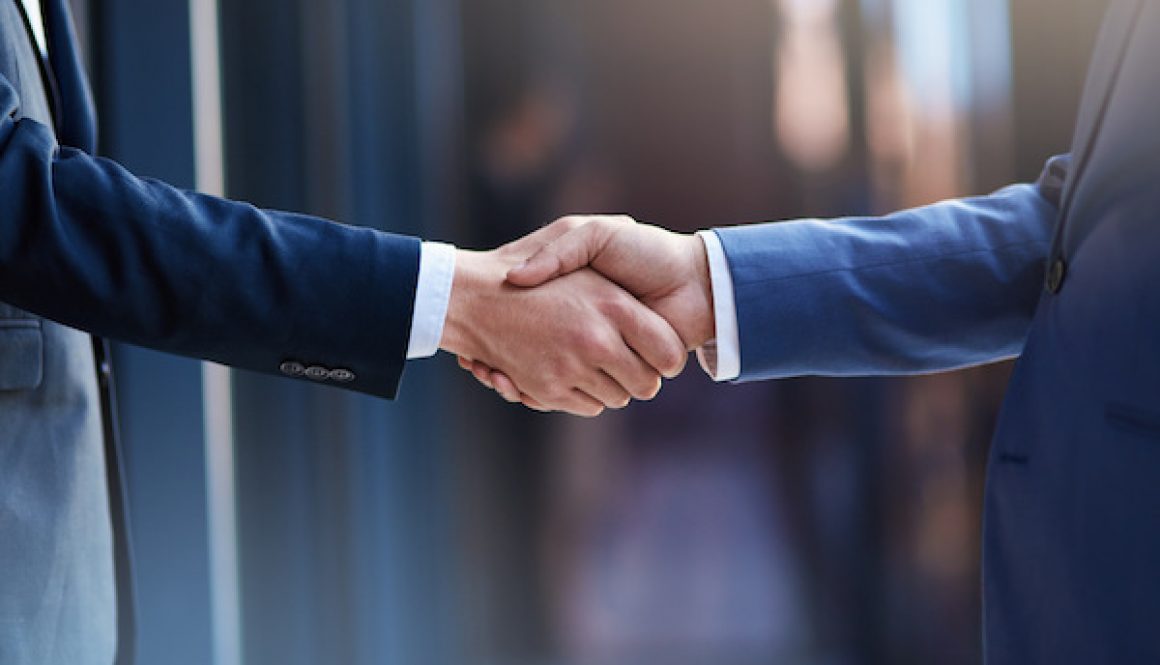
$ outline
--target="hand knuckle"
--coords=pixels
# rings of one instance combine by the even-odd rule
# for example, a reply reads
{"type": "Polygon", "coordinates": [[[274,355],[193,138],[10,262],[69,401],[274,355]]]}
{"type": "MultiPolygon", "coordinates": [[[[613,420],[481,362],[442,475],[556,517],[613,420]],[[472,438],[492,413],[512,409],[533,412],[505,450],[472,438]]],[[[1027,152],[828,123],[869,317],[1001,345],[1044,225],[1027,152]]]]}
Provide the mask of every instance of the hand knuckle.
{"type": "Polygon", "coordinates": [[[584,328],[576,333],[576,348],[579,350],[581,357],[589,361],[596,359],[601,359],[606,355],[609,345],[608,335],[599,330],[592,328],[584,328]]]}
{"type": "Polygon", "coordinates": [[[618,293],[614,293],[601,300],[599,306],[602,313],[614,321],[630,321],[635,315],[635,308],[633,303],[629,298],[618,293]]]}
{"type": "Polygon", "coordinates": [[[552,224],[566,231],[571,231],[584,225],[584,220],[577,216],[573,215],[569,215],[560,218],[552,224]]]}

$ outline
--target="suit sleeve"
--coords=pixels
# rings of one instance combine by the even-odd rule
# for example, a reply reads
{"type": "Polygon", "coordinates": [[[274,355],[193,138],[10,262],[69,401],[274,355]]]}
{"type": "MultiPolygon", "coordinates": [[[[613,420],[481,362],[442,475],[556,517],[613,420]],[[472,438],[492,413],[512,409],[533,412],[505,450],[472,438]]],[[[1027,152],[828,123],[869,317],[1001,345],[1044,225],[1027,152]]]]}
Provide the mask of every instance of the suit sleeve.
{"type": "Polygon", "coordinates": [[[1043,285],[1045,263],[1071,158],[1062,156],[1051,159],[1037,184],[1011,186],[989,196],[950,201],[877,218],[796,221],[718,229],[734,284],[741,354],[741,381],[808,375],[837,376],[903,375],[951,370],[1017,356],[1021,352],[1043,285]]]}
{"type": "Polygon", "coordinates": [[[394,397],[405,361],[421,248],[418,240],[339,224],[308,216],[258,209],[249,205],[183,191],[157,181],[136,177],[115,163],[57,145],[49,128],[19,116],[19,101],[12,87],[0,78],[0,300],[74,328],[121,341],[267,373],[279,373],[282,365],[349,370],[321,380],[382,397],[394,397]]]}

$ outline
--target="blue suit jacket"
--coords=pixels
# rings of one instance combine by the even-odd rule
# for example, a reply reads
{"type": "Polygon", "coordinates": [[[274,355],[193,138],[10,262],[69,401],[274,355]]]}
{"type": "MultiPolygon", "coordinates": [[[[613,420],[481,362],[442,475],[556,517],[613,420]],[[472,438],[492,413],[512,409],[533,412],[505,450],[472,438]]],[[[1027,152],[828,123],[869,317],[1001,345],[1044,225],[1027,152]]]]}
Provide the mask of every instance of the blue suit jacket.
{"type": "Polygon", "coordinates": [[[41,80],[26,74],[37,66],[14,8],[5,7],[3,26],[7,51],[0,82],[0,300],[48,319],[113,339],[263,372],[278,373],[284,361],[351,369],[357,377],[345,387],[389,398],[394,395],[404,363],[419,262],[419,240],[186,192],[154,180],[135,177],[113,162],[94,157],[94,123],[85,80],[74,51],[64,2],[46,0],[52,60],[59,96],[52,119],[30,115],[24,100],[37,98],[41,80]]]}
{"type": "Polygon", "coordinates": [[[990,664],[1160,663],[1160,1],[1116,0],[1105,22],[1091,68],[1070,157],[1053,158],[1036,186],[1014,186],[987,197],[945,203],[880,218],[790,222],[719,230],[735,283],[744,380],[804,375],[888,375],[941,371],[1019,356],[991,451],[985,503],[984,558],[985,654],[990,664]]]}
{"type": "MultiPolygon", "coordinates": [[[[394,396],[405,359],[419,262],[419,241],[195,194],[134,176],[113,162],[94,157],[94,119],[87,84],[77,54],[66,0],[43,0],[51,61],[44,64],[32,44],[18,1],[0,0],[0,663],[7,665],[110,665],[118,648],[117,633],[131,625],[129,589],[114,583],[115,574],[125,572],[125,534],[117,530],[119,490],[115,461],[106,458],[108,422],[102,422],[104,376],[98,369],[89,333],[263,372],[298,374],[309,366],[349,372],[308,373],[320,380],[380,396],[394,396]]],[[[124,638],[119,646],[123,662],[133,646],[124,638]]]]}

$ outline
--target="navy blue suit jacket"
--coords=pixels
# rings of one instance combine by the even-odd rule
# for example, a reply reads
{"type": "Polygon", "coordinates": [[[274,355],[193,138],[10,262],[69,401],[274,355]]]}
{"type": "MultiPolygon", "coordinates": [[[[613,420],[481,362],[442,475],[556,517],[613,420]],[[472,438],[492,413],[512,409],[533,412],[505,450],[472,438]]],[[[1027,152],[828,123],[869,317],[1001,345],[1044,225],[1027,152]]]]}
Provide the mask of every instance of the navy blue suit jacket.
{"type": "Polygon", "coordinates": [[[986,660],[991,665],[1160,663],[1160,1],[1116,0],[1104,25],[1091,67],[1070,156],[1052,159],[1037,185],[1015,186],[986,197],[942,203],[881,218],[810,220],[718,230],[735,284],[743,380],[802,375],[886,375],[941,371],[1018,356],[989,460],[985,505],[983,568],[986,660]]]}
{"type": "Polygon", "coordinates": [[[133,175],[113,162],[96,157],[93,106],[77,52],[66,0],[43,0],[50,61],[42,63],[17,0],[0,0],[0,663],[7,665],[106,665],[132,656],[132,597],[118,473],[106,399],[107,384],[91,334],[267,373],[288,373],[384,397],[395,395],[406,356],[420,252],[418,240],[196,194],[133,175]]]}
{"type": "Polygon", "coordinates": [[[384,397],[394,396],[405,360],[419,261],[419,240],[291,213],[273,211],[181,190],[155,180],[136,177],[115,163],[94,156],[95,124],[84,77],[59,1],[45,2],[47,21],[65,22],[50,31],[52,66],[59,92],[52,123],[26,116],[19,89],[0,71],[0,301],[58,322],[108,338],[272,374],[286,361],[352,370],[356,378],[345,387],[384,397]]]}

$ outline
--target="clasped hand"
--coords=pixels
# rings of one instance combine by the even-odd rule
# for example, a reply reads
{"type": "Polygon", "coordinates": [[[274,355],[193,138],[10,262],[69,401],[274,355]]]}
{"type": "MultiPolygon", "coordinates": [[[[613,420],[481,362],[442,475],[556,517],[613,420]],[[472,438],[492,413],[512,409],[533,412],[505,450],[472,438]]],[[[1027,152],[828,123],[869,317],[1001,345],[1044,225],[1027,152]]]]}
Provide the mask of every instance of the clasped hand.
{"type": "Polygon", "coordinates": [[[566,217],[501,248],[487,252],[459,251],[441,348],[459,356],[460,365],[510,402],[520,402],[537,411],[561,411],[592,417],[609,408],[623,408],[633,399],[650,400],[659,392],[663,378],[674,378],[683,370],[689,353],[713,337],[712,293],[704,244],[695,236],[677,234],[624,217],[592,217],[566,217]]]}

